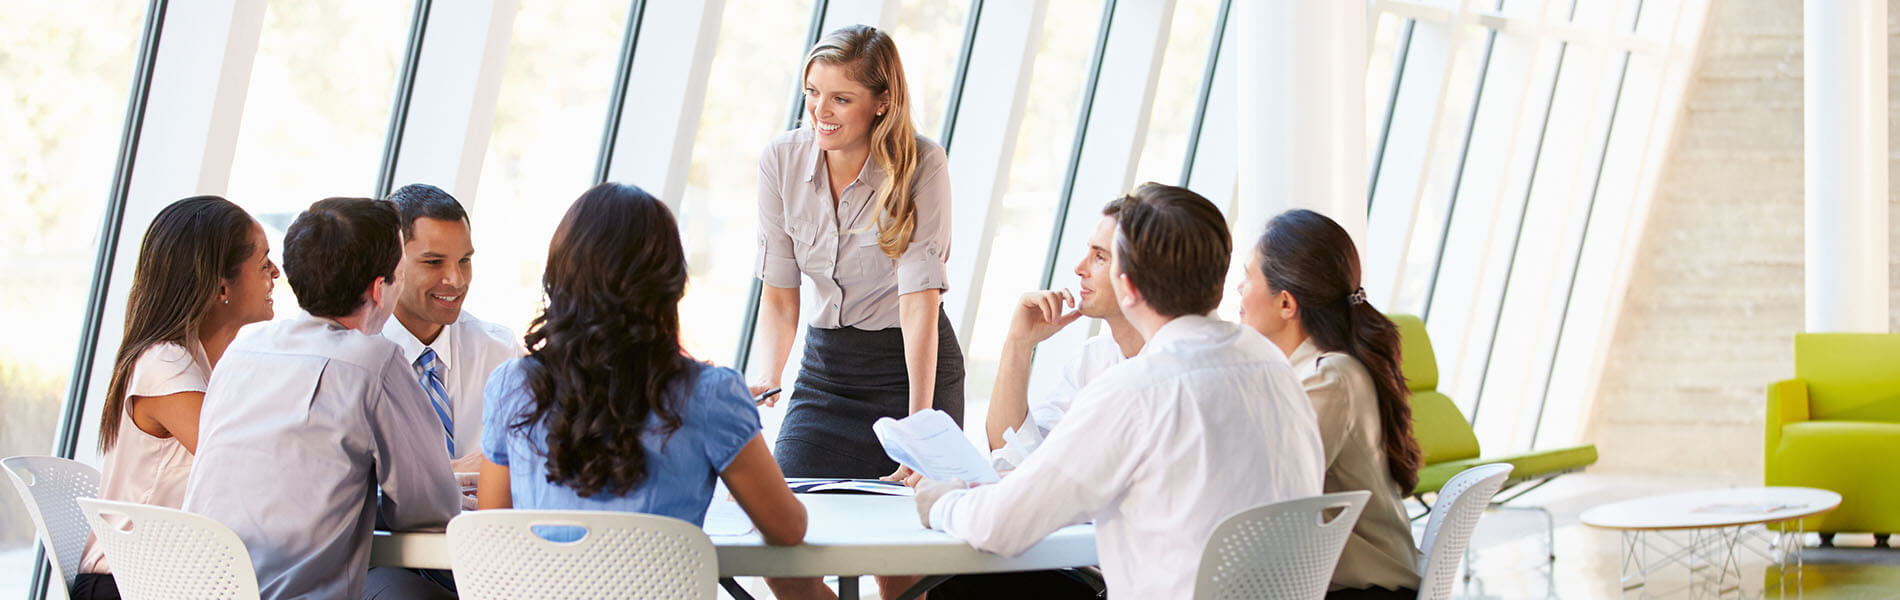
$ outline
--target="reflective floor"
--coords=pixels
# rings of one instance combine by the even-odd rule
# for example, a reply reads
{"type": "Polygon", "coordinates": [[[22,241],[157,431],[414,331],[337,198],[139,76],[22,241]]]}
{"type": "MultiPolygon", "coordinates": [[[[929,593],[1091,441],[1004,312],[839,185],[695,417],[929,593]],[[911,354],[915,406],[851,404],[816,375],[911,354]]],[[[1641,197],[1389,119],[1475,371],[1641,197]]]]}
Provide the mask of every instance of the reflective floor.
{"type": "MultiPolygon", "coordinates": [[[[1582,474],[1565,476],[1511,503],[1548,507],[1555,524],[1555,565],[1548,562],[1543,513],[1513,510],[1487,512],[1474,536],[1470,579],[1460,583],[1453,597],[1486,600],[1632,598],[1665,599],[1705,599],[1805,598],[1819,600],[1900,598],[1900,550],[1872,548],[1872,536],[1839,536],[1836,548],[1817,548],[1818,538],[1809,535],[1800,570],[1790,567],[1785,579],[1773,566],[1766,537],[1737,552],[1739,573],[1714,584],[1694,586],[1688,568],[1676,566],[1651,574],[1644,586],[1621,589],[1620,534],[1592,529],[1578,524],[1578,515],[1589,507],[1630,498],[1702,489],[1753,486],[1753,482],[1582,474]]],[[[742,581],[758,598],[770,597],[760,580],[742,581]]],[[[873,580],[863,578],[863,598],[878,598],[873,580]]],[[[1712,568],[1698,569],[1714,580],[1712,568]]]]}
{"type": "MultiPolygon", "coordinates": [[[[1485,515],[1474,538],[1470,580],[1462,583],[1455,597],[1479,599],[1696,598],[1784,598],[1838,599],[1900,598],[1900,550],[1873,548],[1872,536],[1838,536],[1835,548],[1817,548],[1818,536],[1808,535],[1799,570],[1790,564],[1784,575],[1772,565],[1770,542],[1764,535],[1736,552],[1740,576],[1716,577],[1716,569],[1704,565],[1693,577],[1686,566],[1673,566],[1651,574],[1643,586],[1622,589],[1621,534],[1587,528],[1576,521],[1581,511],[1604,503],[1651,495],[1701,489],[1745,486],[1751,483],[1582,474],[1564,477],[1512,503],[1545,506],[1550,510],[1556,526],[1554,567],[1547,561],[1543,514],[1525,511],[1494,511],[1485,515]]],[[[1669,534],[1674,541],[1686,541],[1688,533],[1669,534]]]]}

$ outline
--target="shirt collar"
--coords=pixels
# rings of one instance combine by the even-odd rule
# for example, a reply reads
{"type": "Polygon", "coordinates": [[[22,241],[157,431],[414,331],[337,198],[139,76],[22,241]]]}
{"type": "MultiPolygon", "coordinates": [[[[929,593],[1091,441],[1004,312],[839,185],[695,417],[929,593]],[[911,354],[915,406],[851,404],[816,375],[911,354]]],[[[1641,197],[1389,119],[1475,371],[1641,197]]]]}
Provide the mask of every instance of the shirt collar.
{"type": "MultiPolygon", "coordinates": [[[[887,178],[887,174],[874,158],[868,157],[861,171],[854,180],[855,183],[861,183],[873,190],[879,189],[887,178]]],[[[816,143],[814,138],[813,158],[808,166],[805,181],[817,188],[825,183],[817,177],[825,167],[825,152],[816,148],[816,143]]]]}
{"type": "Polygon", "coordinates": [[[1162,352],[1161,348],[1171,342],[1197,337],[1205,337],[1216,335],[1221,325],[1228,325],[1225,321],[1205,315],[1184,315],[1173,319],[1162,325],[1146,342],[1137,356],[1148,354],[1152,352],[1162,352]]]}
{"type": "Polygon", "coordinates": [[[1311,337],[1307,337],[1301,343],[1288,357],[1289,362],[1296,366],[1316,360],[1323,354],[1313,342],[1311,337]]]}
{"type": "Polygon", "coordinates": [[[434,349],[435,358],[441,370],[446,371],[452,368],[453,344],[453,332],[455,328],[453,324],[444,326],[433,343],[425,345],[417,338],[393,315],[386,323],[382,333],[387,338],[397,343],[401,349],[406,361],[413,365],[425,349],[434,349]]]}

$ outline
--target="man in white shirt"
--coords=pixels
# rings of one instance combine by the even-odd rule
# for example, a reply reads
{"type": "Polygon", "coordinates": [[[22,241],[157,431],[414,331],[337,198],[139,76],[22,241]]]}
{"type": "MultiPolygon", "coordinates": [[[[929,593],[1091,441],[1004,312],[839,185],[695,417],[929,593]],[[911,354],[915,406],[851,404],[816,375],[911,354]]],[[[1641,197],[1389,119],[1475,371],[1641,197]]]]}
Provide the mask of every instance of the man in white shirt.
{"type": "Polygon", "coordinates": [[[1060,527],[1094,520],[1098,550],[1111,597],[1190,598],[1200,558],[1212,530],[1226,517],[1254,506],[1322,493],[1322,450],[1314,412],[1284,355],[1250,328],[1207,316],[1219,303],[1231,248],[1229,231],[1217,208],[1203,198],[1182,188],[1148,183],[1121,201],[1111,262],[1114,292],[1124,315],[1147,341],[1140,353],[1083,388],[1062,424],[1020,468],[997,484],[971,488],[960,481],[922,481],[915,498],[923,524],[963,539],[982,551],[1018,555],[1060,527]]]}
{"type": "MultiPolygon", "coordinates": [[[[268,324],[229,347],[211,377],[202,409],[200,442],[182,508],[213,518],[234,530],[248,548],[263,598],[358,598],[364,591],[373,522],[379,517],[393,530],[441,529],[460,509],[458,488],[450,470],[439,422],[395,344],[376,334],[388,318],[401,288],[397,274],[401,252],[396,211],[389,203],[360,198],[330,198],[311,205],[287,229],[283,253],[285,274],[306,316],[268,324]]],[[[431,590],[438,596],[449,594],[438,586],[431,590]]],[[[414,579],[427,590],[436,584],[414,579]]]]}
{"type": "Polygon", "coordinates": [[[1088,242],[1087,253],[1072,272],[1079,278],[1079,297],[1071,296],[1066,290],[1029,292],[1021,297],[1004,343],[986,421],[992,464],[1000,471],[1008,472],[1018,467],[1042,443],[1070,409],[1077,393],[1101,374],[1139,352],[1145,340],[1122,314],[1113,294],[1109,265],[1120,202],[1109,202],[1088,242]],[[1036,346],[1083,317],[1102,319],[1109,332],[1091,338],[1081,347],[1079,359],[1064,367],[1054,389],[1033,401],[1028,398],[1030,368],[1036,346]],[[1062,312],[1072,305],[1075,310],[1062,312]]]}
{"type": "MultiPolygon", "coordinates": [[[[522,354],[519,338],[503,326],[485,322],[462,310],[470,285],[473,249],[468,214],[451,195],[431,184],[410,184],[399,189],[387,198],[398,210],[403,242],[403,290],[396,300],[394,319],[382,329],[382,335],[397,343],[413,372],[412,378],[431,400],[447,407],[437,415],[457,473],[473,473],[479,471],[482,433],[482,393],[488,377],[497,366],[522,354]]],[[[464,501],[464,508],[474,508],[471,496],[464,501]]]]}

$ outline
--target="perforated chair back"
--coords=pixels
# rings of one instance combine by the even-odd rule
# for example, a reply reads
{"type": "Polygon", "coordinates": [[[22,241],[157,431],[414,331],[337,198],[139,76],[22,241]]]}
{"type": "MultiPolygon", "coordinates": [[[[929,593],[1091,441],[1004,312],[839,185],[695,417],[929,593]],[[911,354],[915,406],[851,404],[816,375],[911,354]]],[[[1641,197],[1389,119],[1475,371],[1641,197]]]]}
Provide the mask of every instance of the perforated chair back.
{"type": "Polygon", "coordinates": [[[75,498],[97,496],[99,488],[100,473],[90,465],[62,458],[46,456],[16,456],[0,459],[1,464],[32,520],[57,580],[56,585],[49,597],[66,597],[76,575],[90,531],[75,498]]]}
{"type": "Polygon", "coordinates": [[[718,568],[714,545],[701,528],[676,519],[653,515],[600,511],[486,510],[462,513],[448,523],[447,534],[458,591],[463,600],[583,598],[632,598],[678,600],[709,600],[716,597],[718,568]],[[549,537],[574,539],[554,542],[549,537]]]}
{"type": "Polygon", "coordinates": [[[1451,478],[1438,493],[1421,540],[1422,559],[1420,567],[1421,579],[1419,594],[1420,600],[1445,600],[1450,598],[1460,563],[1480,518],[1513,469],[1510,464],[1490,464],[1465,470],[1451,478]]]}
{"type": "Polygon", "coordinates": [[[260,598],[251,558],[243,542],[231,529],[208,517],[165,507],[85,498],[77,500],[113,571],[114,580],[123,597],[138,600],[250,600],[260,598]]]}
{"type": "Polygon", "coordinates": [[[1370,495],[1368,491],[1353,491],[1279,502],[1248,509],[1227,518],[1215,529],[1203,552],[1195,588],[1195,598],[1202,600],[1279,599],[1307,600],[1324,596],[1340,554],[1370,495]]]}

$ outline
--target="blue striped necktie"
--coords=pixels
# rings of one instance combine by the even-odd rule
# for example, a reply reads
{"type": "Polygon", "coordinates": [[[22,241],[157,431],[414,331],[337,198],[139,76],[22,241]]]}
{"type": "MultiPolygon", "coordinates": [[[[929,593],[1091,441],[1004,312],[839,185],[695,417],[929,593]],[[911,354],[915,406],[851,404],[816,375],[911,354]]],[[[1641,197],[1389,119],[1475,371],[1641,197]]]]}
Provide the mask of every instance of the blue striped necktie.
{"type": "Polygon", "coordinates": [[[455,454],[453,420],[450,410],[449,398],[441,378],[434,350],[426,347],[414,364],[420,384],[428,397],[444,429],[446,442],[449,454],[453,458],[455,454]]]}

